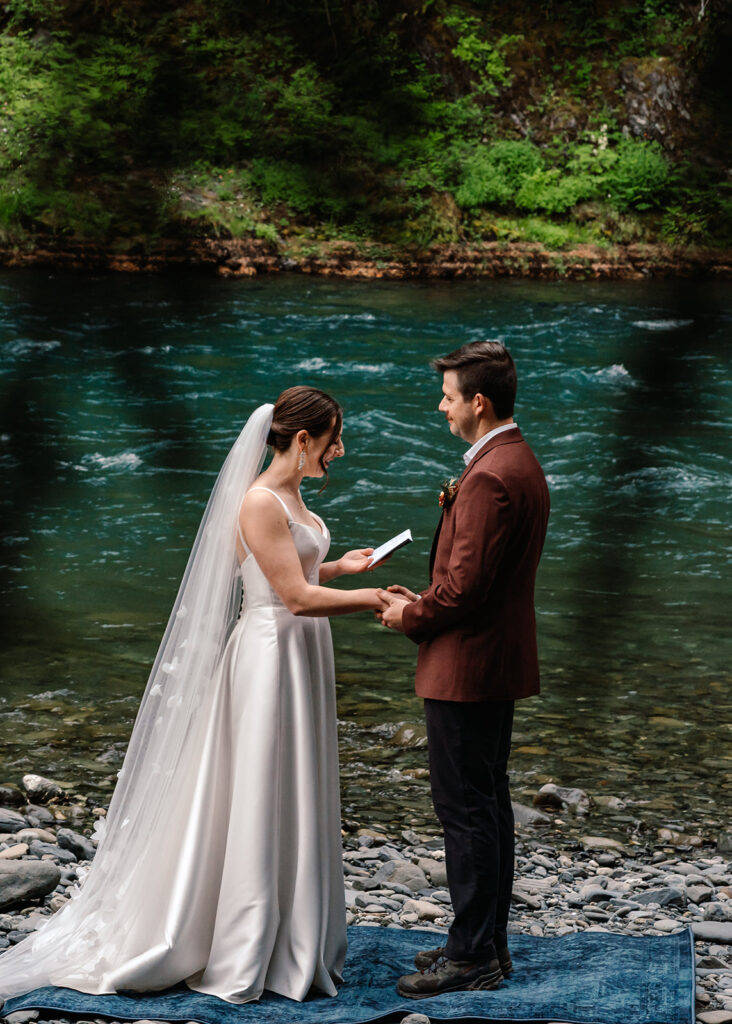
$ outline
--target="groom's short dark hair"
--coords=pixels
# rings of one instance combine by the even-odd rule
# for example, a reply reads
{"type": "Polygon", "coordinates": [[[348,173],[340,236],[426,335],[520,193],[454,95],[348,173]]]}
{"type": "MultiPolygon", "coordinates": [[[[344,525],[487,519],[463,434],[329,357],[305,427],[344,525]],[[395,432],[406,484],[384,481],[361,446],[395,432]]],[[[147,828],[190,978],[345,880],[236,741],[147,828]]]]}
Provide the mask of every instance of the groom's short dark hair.
{"type": "Polygon", "coordinates": [[[450,370],[457,371],[459,389],[464,399],[469,402],[477,393],[491,400],[497,419],[506,419],[513,415],[517,384],[515,364],[509,352],[501,342],[480,341],[466,344],[447,355],[432,361],[431,366],[440,373],[450,370]]]}

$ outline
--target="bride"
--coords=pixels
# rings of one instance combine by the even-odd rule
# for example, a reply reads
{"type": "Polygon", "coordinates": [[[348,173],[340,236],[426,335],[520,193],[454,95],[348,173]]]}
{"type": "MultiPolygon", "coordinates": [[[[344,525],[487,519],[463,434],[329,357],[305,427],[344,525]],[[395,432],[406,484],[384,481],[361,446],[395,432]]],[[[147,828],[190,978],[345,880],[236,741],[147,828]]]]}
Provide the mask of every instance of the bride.
{"type": "Polygon", "coordinates": [[[303,504],[299,489],[303,477],[326,477],[330,461],[344,454],[341,408],[330,396],[302,385],[282,392],[275,405],[262,405],[251,416],[229,454],[212,490],[141,704],[94,862],[77,895],[35,934],[0,956],[0,999],[50,984],[96,994],[161,989],[184,981],[192,989],[238,1003],[257,1000],[265,989],[301,1001],[312,987],[335,996],[346,949],[333,654],[327,616],[383,607],[375,589],[338,590],[321,586],[340,575],[366,572],[371,549],[351,551],[336,561],[324,562],[331,541],[326,525],[303,504]],[[268,444],[274,451],[270,466],[259,476],[268,444]]]}

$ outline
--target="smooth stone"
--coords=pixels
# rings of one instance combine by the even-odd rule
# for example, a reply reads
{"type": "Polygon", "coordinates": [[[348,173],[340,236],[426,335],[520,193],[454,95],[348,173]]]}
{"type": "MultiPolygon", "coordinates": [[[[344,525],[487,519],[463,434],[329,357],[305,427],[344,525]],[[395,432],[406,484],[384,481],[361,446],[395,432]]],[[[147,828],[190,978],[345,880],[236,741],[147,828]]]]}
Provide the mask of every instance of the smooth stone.
{"type": "Polygon", "coordinates": [[[406,861],[392,861],[383,864],[372,877],[371,881],[379,885],[386,883],[391,887],[398,885],[404,886],[412,892],[416,892],[427,887],[428,880],[421,868],[406,861]]]}
{"type": "Polygon", "coordinates": [[[41,857],[46,856],[50,856],[60,863],[68,864],[77,861],[76,855],[69,850],[62,849],[61,847],[53,844],[40,842],[36,840],[30,844],[30,852],[41,857]]]}
{"type": "Polygon", "coordinates": [[[394,734],[389,741],[392,745],[406,747],[424,747],[427,743],[426,725],[424,723],[412,724],[407,723],[401,726],[394,734]]]}
{"type": "Polygon", "coordinates": [[[358,830],[357,835],[359,838],[370,839],[374,842],[386,842],[387,838],[383,833],[367,828],[362,828],[358,830]]]}
{"type": "Polygon", "coordinates": [[[583,904],[600,902],[604,902],[610,898],[608,891],[603,888],[595,886],[588,886],[581,889],[579,893],[579,898],[583,904]]]}
{"type": "Polygon", "coordinates": [[[687,886],[687,897],[690,902],[694,904],[700,904],[708,901],[714,896],[714,890],[710,887],[702,885],[687,886]]]}
{"type": "Polygon", "coordinates": [[[55,826],[57,820],[52,813],[46,808],[35,804],[29,803],[22,808],[23,812],[31,823],[31,819],[33,819],[32,823],[34,827],[41,827],[45,825],[55,826]]]}
{"type": "Polygon", "coordinates": [[[732,944],[732,921],[728,922],[718,922],[705,921],[701,922],[693,922],[691,926],[695,938],[704,941],[723,944],[732,944]]]}
{"type": "Polygon", "coordinates": [[[14,810],[4,808],[0,808],[0,833],[6,833],[13,834],[27,827],[27,821],[24,815],[14,810]]]}
{"type": "Polygon", "coordinates": [[[55,833],[43,828],[25,828],[20,830],[15,834],[15,838],[20,841],[27,842],[31,842],[35,840],[55,844],[56,840],[55,833]]]}
{"type": "Polygon", "coordinates": [[[532,807],[512,802],[512,806],[515,824],[524,826],[551,825],[553,819],[548,815],[532,807]]]}
{"type": "Polygon", "coordinates": [[[28,1024],[28,1022],[39,1020],[40,1012],[36,1010],[21,1010],[6,1015],[4,1019],[9,1024],[28,1024]]]}
{"type": "Polygon", "coordinates": [[[400,1024],[430,1024],[430,1018],[422,1014],[412,1013],[402,1018],[400,1024]]]}
{"type": "Polygon", "coordinates": [[[19,859],[26,855],[30,849],[26,843],[19,843],[0,851],[0,859],[7,860],[19,859]]]}
{"type": "Polygon", "coordinates": [[[703,1011],[696,1015],[696,1019],[703,1024],[730,1024],[732,1021],[732,1012],[728,1010],[710,1010],[708,1011],[703,1011]]]}
{"type": "Polygon", "coordinates": [[[0,806],[19,807],[26,803],[27,799],[22,791],[15,785],[11,783],[0,784],[0,806]]]}
{"type": "Polygon", "coordinates": [[[90,840],[78,833],[66,828],[58,828],[56,835],[56,844],[63,849],[71,851],[79,860],[92,860],[96,853],[96,848],[90,840]]]}
{"type": "Polygon", "coordinates": [[[678,846],[701,846],[702,840],[700,836],[690,836],[668,828],[659,828],[657,832],[659,840],[667,845],[678,846]]]}
{"type": "Polygon", "coordinates": [[[652,889],[634,893],[633,900],[642,905],[646,905],[654,903],[660,906],[676,905],[682,907],[686,905],[686,895],[682,890],[670,887],[663,887],[665,888],[652,889]]]}
{"type": "Polygon", "coordinates": [[[435,920],[446,916],[446,910],[440,905],[436,905],[426,900],[408,900],[404,905],[403,910],[405,914],[417,914],[418,918],[424,920],[435,920]]]}
{"type": "Polygon", "coordinates": [[[581,789],[561,787],[551,783],[543,785],[533,799],[534,806],[566,809],[576,815],[585,815],[589,813],[591,804],[588,794],[581,789]]]}
{"type": "Polygon", "coordinates": [[[595,836],[582,836],[580,841],[586,850],[593,851],[598,851],[613,850],[624,851],[624,845],[616,840],[610,838],[595,836]]]}
{"type": "Polygon", "coordinates": [[[671,919],[660,919],[655,922],[654,926],[657,930],[668,933],[674,932],[683,927],[683,922],[671,919]]]}
{"type": "Polygon", "coordinates": [[[705,921],[718,922],[732,921],[732,907],[729,903],[715,902],[708,902],[704,905],[703,912],[705,921]]]}
{"type": "Polygon", "coordinates": [[[624,810],[627,806],[626,802],[615,796],[600,794],[602,795],[594,795],[592,799],[593,804],[600,808],[613,811],[617,811],[624,810]]]}
{"type": "Polygon", "coordinates": [[[429,858],[419,858],[418,865],[425,873],[434,887],[441,887],[447,885],[447,875],[446,866],[444,861],[439,861],[429,858]]]}
{"type": "Polygon", "coordinates": [[[720,832],[717,838],[717,848],[720,853],[726,853],[728,854],[732,853],[732,831],[728,831],[726,832],[720,832]]]}
{"type": "Polygon", "coordinates": [[[54,890],[60,881],[61,874],[57,866],[50,862],[21,860],[0,862],[0,910],[46,896],[54,890]]]}
{"type": "Polygon", "coordinates": [[[45,802],[63,797],[63,789],[55,782],[42,776],[30,773],[22,777],[22,784],[28,796],[33,800],[45,802]]]}

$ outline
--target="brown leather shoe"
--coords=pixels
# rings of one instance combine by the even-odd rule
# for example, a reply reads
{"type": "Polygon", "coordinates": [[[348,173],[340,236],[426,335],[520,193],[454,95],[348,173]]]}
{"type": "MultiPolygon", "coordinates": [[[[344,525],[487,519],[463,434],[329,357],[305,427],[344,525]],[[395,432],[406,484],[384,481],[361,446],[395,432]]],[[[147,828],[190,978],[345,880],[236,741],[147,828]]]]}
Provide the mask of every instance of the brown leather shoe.
{"type": "MultiPolygon", "coordinates": [[[[421,971],[428,969],[436,960],[445,955],[444,952],[445,947],[440,947],[435,949],[418,952],[414,958],[415,966],[421,971]]],[[[497,955],[502,974],[507,977],[513,972],[513,966],[508,947],[497,950],[497,955]]]]}
{"type": "Polygon", "coordinates": [[[426,970],[417,973],[400,977],[397,984],[397,990],[400,996],[412,999],[423,999],[438,995],[444,992],[466,990],[491,990],[497,988],[503,979],[503,975],[497,959],[486,962],[456,961],[440,955],[426,970]]]}

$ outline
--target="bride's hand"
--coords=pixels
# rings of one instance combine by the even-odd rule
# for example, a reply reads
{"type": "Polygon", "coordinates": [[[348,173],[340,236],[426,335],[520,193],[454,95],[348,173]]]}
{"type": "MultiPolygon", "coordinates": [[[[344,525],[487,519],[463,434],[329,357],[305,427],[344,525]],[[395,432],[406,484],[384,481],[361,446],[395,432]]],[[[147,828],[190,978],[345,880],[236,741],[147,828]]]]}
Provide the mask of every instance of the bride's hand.
{"type": "Polygon", "coordinates": [[[398,594],[410,602],[415,602],[418,598],[416,594],[405,587],[400,585],[391,585],[386,588],[390,593],[398,594]]]}
{"type": "Polygon", "coordinates": [[[369,564],[370,556],[373,552],[374,548],[366,548],[353,550],[346,553],[338,560],[339,574],[358,574],[369,570],[370,566],[369,564]]]}

